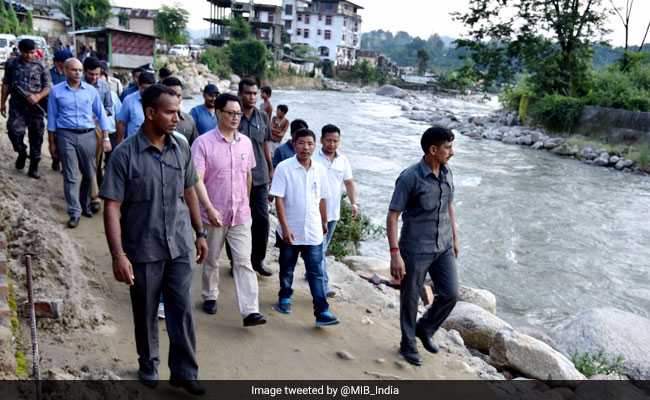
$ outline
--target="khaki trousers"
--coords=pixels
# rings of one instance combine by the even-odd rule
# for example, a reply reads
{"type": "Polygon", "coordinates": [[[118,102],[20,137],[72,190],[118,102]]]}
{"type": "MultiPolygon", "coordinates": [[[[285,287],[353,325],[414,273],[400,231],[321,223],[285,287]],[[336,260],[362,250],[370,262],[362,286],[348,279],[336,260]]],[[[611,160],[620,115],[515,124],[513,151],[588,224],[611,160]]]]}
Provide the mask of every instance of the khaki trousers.
{"type": "Polygon", "coordinates": [[[251,223],[241,225],[218,227],[207,226],[208,234],[208,254],[203,264],[202,285],[202,294],[203,300],[217,300],[219,292],[219,278],[218,261],[226,240],[230,246],[233,258],[233,274],[239,310],[242,317],[259,312],[257,273],[253,270],[250,258],[252,248],[251,223]]]}

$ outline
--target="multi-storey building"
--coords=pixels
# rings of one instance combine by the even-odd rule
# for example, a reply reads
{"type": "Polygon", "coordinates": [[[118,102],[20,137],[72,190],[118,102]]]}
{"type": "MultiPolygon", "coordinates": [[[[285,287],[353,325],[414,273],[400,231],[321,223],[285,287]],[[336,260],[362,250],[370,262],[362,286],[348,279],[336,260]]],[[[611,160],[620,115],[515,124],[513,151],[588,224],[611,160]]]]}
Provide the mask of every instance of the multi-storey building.
{"type": "Polygon", "coordinates": [[[360,48],[360,39],[361,17],[358,12],[362,7],[347,0],[283,0],[282,15],[285,32],[291,37],[291,43],[305,44],[315,49],[321,60],[328,59],[338,66],[347,66],[354,65],[357,60],[357,53],[360,48]]]}
{"type": "Polygon", "coordinates": [[[210,17],[204,19],[211,24],[209,37],[206,42],[219,46],[226,44],[230,40],[229,24],[232,17],[241,17],[249,22],[253,32],[258,39],[266,43],[269,48],[280,48],[282,37],[282,29],[281,10],[279,6],[257,3],[250,1],[212,0],[208,0],[211,6],[210,11],[210,17]]]}

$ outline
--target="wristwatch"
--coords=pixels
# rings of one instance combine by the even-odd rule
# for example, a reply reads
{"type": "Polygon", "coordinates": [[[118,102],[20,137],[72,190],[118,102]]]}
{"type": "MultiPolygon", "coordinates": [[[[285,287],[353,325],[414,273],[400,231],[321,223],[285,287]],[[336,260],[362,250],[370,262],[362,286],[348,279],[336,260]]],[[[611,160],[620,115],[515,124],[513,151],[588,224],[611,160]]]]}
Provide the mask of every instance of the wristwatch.
{"type": "Polygon", "coordinates": [[[208,233],[207,229],[204,228],[203,230],[196,233],[197,240],[199,238],[203,238],[207,239],[208,235],[208,233]]]}

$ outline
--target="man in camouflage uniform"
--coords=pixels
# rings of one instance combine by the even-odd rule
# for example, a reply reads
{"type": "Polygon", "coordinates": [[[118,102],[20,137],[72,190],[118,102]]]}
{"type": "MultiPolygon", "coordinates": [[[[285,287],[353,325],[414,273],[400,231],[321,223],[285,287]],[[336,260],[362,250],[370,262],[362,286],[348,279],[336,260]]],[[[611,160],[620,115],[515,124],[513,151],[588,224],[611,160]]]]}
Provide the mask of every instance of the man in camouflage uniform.
{"type": "Polygon", "coordinates": [[[15,165],[18,170],[23,170],[28,155],[27,147],[24,143],[25,130],[28,130],[30,164],[28,174],[32,178],[39,179],[38,167],[41,157],[44,129],[44,109],[37,104],[48,95],[50,88],[50,75],[45,65],[40,61],[36,59],[36,47],[35,42],[29,39],[23,39],[18,44],[20,56],[8,61],[5,66],[5,73],[2,83],[0,109],[0,113],[6,117],[6,101],[9,96],[9,117],[7,121],[7,130],[14,149],[18,154],[15,165]]]}

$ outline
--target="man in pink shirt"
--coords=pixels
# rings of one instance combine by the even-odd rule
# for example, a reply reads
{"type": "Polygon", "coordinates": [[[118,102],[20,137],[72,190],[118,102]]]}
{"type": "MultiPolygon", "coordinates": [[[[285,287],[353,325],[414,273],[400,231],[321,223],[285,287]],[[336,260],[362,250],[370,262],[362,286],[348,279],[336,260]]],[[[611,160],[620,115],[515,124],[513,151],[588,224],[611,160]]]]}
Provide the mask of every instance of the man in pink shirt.
{"type": "Polygon", "coordinates": [[[202,286],[203,308],[206,313],[213,314],[217,312],[218,287],[219,281],[218,260],[225,241],[229,243],[233,258],[233,272],[239,309],[242,316],[244,326],[254,326],[266,323],[264,316],[259,311],[257,275],[252,266],[250,257],[252,244],[251,229],[251,212],[249,204],[249,197],[252,181],[251,170],[256,166],[251,140],[237,131],[242,113],[240,101],[236,96],[224,93],[218,96],[215,103],[219,122],[216,128],[205,133],[196,139],[191,148],[192,156],[199,178],[199,182],[196,187],[201,205],[202,218],[208,230],[208,254],[203,266],[202,286]]]}

